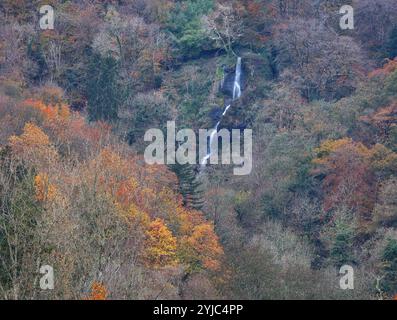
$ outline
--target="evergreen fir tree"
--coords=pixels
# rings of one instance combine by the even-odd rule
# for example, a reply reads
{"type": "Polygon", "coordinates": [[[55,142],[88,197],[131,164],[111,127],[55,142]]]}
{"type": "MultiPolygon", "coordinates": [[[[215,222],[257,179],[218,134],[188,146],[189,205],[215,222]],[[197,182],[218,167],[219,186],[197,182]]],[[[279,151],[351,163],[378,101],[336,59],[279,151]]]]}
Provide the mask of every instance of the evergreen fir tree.
{"type": "Polygon", "coordinates": [[[394,27],[390,34],[386,47],[387,53],[388,53],[388,57],[392,59],[396,57],[397,57],[397,26],[395,27],[394,27]]]}
{"type": "Polygon", "coordinates": [[[179,191],[183,197],[183,205],[186,207],[199,210],[201,209],[203,205],[201,185],[201,182],[197,179],[195,171],[193,166],[188,164],[176,164],[169,167],[175,173],[178,179],[179,185],[179,191]]]}
{"type": "Polygon", "coordinates": [[[386,246],[383,253],[383,269],[385,273],[385,276],[383,280],[382,286],[385,291],[390,294],[395,294],[397,291],[397,240],[391,239],[386,246]]]}
{"type": "Polygon", "coordinates": [[[341,226],[336,235],[330,254],[330,256],[336,266],[340,267],[345,264],[350,264],[354,262],[354,259],[352,259],[353,254],[352,249],[353,234],[351,229],[346,226],[341,226]]]}
{"type": "Polygon", "coordinates": [[[125,91],[118,81],[119,73],[119,64],[113,57],[102,57],[98,54],[94,54],[92,57],[88,72],[88,78],[86,84],[86,91],[88,103],[88,110],[90,121],[103,120],[107,121],[117,119],[118,106],[124,101],[125,91]]]}

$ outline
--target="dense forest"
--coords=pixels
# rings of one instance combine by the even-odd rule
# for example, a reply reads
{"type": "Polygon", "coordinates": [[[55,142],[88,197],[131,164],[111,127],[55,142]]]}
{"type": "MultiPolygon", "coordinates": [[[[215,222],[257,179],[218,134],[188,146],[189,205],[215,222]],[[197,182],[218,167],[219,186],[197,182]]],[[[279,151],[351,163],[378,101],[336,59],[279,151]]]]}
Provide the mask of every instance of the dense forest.
{"type": "Polygon", "coordinates": [[[397,299],[397,0],[23,0],[0,0],[0,299],[397,299]],[[207,165],[204,170],[197,164],[150,165],[144,161],[145,132],[152,128],[166,129],[167,121],[175,121],[177,129],[191,128],[195,131],[213,127],[219,121],[219,129],[252,129],[252,171],[249,175],[235,176],[231,165],[207,165]],[[340,286],[340,267],[350,265],[354,271],[354,289],[343,290],[340,286]],[[54,11],[54,28],[45,30],[40,27],[41,5],[51,5],[54,11]],[[354,7],[354,29],[342,30],[340,9],[344,4],[354,7]],[[41,266],[50,265],[54,271],[54,286],[49,291],[40,288],[41,266]],[[241,94],[236,100],[233,84],[238,56],[241,63],[241,94]]]}

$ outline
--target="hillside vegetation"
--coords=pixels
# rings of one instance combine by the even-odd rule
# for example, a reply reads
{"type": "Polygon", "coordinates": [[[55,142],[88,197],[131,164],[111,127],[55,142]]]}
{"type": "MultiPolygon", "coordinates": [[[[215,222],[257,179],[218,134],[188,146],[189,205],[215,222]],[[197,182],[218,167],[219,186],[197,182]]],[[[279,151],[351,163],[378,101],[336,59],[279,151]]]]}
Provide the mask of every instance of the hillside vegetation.
{"type": "Polygon", "coordinates": [[[305,0],[49,0],[55,12],[54,30],[41,30],[39,8],[45,2],[37,0],[2,0],[0,4],[0,299],[393,299],[397,294],[397,6],[396,0],[325,1],[305,0]],[[232,106],[219,125],[222,129],[253,129],[253,171],[247,176],[233,176],[233,165],[209,165],[202,174],[198,165],[147,165],[144,159],[144,134],[150,127],[165,130],[167,121],[176,121],[177,129],[190,128],[196,130],[214,127],[225,107],[232,101],[232,106]],[[227,82],[232,81],[237,58],[242,57],[242,97],[234,102],[227,82]],[[341,30],[339,8],[347,3],[355,8],[355,30],[341,30]],[[41,265],[54,267],[55,281],[54,290],[40,290],[41,265]],[[345,264],[354,268],[354,290],[341,290],[339,269],[345,264]]]}

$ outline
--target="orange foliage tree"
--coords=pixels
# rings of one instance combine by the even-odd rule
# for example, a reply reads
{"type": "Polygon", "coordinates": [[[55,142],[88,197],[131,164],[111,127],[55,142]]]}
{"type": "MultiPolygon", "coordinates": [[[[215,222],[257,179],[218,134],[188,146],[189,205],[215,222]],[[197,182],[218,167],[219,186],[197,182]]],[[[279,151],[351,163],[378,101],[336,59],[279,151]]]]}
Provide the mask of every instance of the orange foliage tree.
{"type": "MultiPolygon", "coordinates": [[[[212,223],[207,221],[202,212],[183,207],[182,197],[177,191],[177,177],[164,166],[149,166],[126,146],[119,142],[115,143],[111,138],[110,127],[102,123],[87,124],[81,115],[71,112],[66,105],[49,105],[37,100],[29,100],[24,103],[27,110],[32,107],[40,113],[42,119],[35,119],[40,126],[30,122],[26,124],[22,134],[8,139],[14,154],[33,160],[29,164],[39,172],[34,179],[36,199],[42,202],[51,200],[58,195],[62,195],[63,204],[73,203],[72,194],[79,189],[91,188],[98,194],[107,199],[126,226],[132,232],[137,232],[137,238],[144,240],[138,244],[138,255],[143,259],[139,261],[149,268],[154,269],[183,267],[190,272],[205,270],[218,270],[223,252],[212,223]],[[71,165],[67,160],[73,147],[78,157],[83,157],[84,161],[78,161],[71,165]],[[71,170],[64,170],[70,165],[71,170]],[[51,140],[46,132],[51,135],[51,140]],[[56,181],[56,185],[51,181],[56,181]]],[[[105,297],[106,290],[99,284],[94,284],[91,297],[105,297]]]]}
{"type": "Polygon", "coordinates": [[[218,270],[220,266],[220,262],[219,257],[223,255],[223,250],[219,243],[218,239],[214,231],[213,224],[209,223],[205,223],[194,227],[191,236],[185,238],[185,243],[186,249],[188,253],[187,259],[191,261],[190,265],[193,270],[196,268],[200,269],[202,268],[212,270],[218,270]]]}
{"type": "Polygon", "coordinates": [[[49,183],[48,175],[46,174],[39,174],[35,176],[34,181],[35,191],[36,195],[36,199],[41,202],[48,201],[50,201],[54,199],[56,195],[56,187],[52,184],[49,183]]]}
{"type": "Polygon", "coordinates": [[[396,58],[391,60],[389,58],[387,61],[385,65],[381,68],[376,69],[370,73],[369,72],[369,77],[372,78],[382,76],[386,76],[392,73],[396,70],[397,70],[397,56],[396,58]]]}
{"type": "Polygon", "coordinates": [[[362,223],[369,222],[372,218],[371,214],[373,210],[377,195],[378,184],[376,179],[377,175],[388,175],[396,172],[397,166],[397,154],[388,149],[382,145],[378,144],[371,148],[368,148],[359,142],[354,142],[350,137],[337,140],[328,140],[322,143],[320,147],[315,150],[317,156],[313,161],[317,166],[313,173],[326,176],[323,180],[323,189],[325,194],[324,203],[324,209],[328,211],[342,205],[352,209],[359,214],[362,223]]]}
{"type": "Polygon", "coordinates": [[[106,300],[108,295],[107,289],[106,288],[102,283],[98,282],[94,282],[91,287],[91,291],[86,300],[106,300]]]}
{"type": "Polygon", "coordinates": [[[324,209],[328,211],[340,205],[344,205],[359,212],[366,221],[370,220],[370,214],[373,208],[376,194],[374,188],[374,177],[370,168],[370,164],[369,160],[370,152],[365,146],[360,143],[355,143],[350,139],[345,138],[340,140],[330,141],[326,141],[316,150],[317,158],[313,161],[321,167],[314,172],[326,174],[323,183],[323,189],[325,193],[324,205],[324,209]]]}
{"type": "Polygon", "coordinates": [[[146,232],[147,237],[145,247],[145,252],[144,256],[146,261],[150,266],[155,267],[162,267],[176,264],[176,257],[177,241],[165,224],[163,220],[157,218],[149,224],[148,229],[146,232]]]}
{"type": "Polygon", "coordinates": [[[397,127],[397,101],[395,101],[387,106],[381,108],[370,115],[360,117],[360,120],[371,125],[377,129],[378,135],[383,141],[387,141],[391,133],[391,131],[397,127]]]}

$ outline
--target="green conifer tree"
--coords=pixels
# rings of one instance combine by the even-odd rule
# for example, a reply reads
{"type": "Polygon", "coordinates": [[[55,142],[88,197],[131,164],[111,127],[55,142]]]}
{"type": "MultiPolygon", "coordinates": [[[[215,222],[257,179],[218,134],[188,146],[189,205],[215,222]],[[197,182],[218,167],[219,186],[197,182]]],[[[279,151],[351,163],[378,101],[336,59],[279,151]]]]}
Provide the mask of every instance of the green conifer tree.
{"type": "Polygon", "coordinates": [[[171,166],[170,166],[172,171],[176,174],[179,184],[178,188],[183,197],[183,205],[186,207],[199,210],[201,209],[203,205],[201,183],[197,178],[196,173],[193,166],[188,164],[176,164],[171,166]]]}
{"type": "Polygon", "coordinates": [[[94,54],[88,68],[88,78],[86,84],[86,91],[88,103],[88,111],[90,120],[94,121],[99,120],[111,121],[117,119],[118,106],[122,104],[124,100],[126,91],[119,81],[119,64],[113,57],[102,57],[98,54],[94,54]]]}

